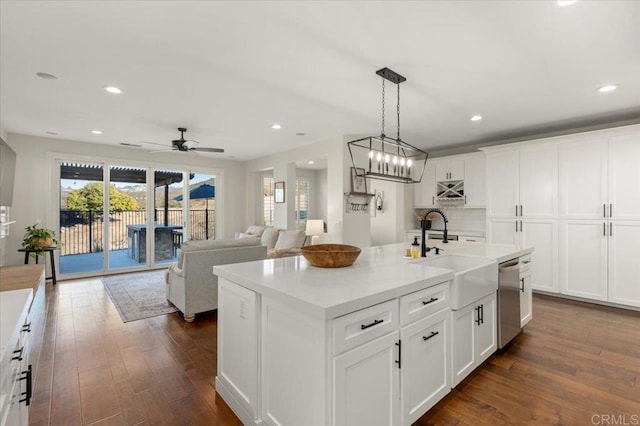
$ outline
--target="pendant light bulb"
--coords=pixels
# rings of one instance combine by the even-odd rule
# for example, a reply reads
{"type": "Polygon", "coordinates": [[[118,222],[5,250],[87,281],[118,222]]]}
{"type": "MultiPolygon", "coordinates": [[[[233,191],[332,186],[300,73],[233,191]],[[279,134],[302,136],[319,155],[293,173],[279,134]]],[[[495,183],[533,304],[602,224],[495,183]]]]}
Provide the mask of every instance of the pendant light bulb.
{"type": "Polygon", "coordinates": [[[378,152],[376,156],[376,160],[379,161],[383,160],[382,159],[382,153],[378,152]]]}

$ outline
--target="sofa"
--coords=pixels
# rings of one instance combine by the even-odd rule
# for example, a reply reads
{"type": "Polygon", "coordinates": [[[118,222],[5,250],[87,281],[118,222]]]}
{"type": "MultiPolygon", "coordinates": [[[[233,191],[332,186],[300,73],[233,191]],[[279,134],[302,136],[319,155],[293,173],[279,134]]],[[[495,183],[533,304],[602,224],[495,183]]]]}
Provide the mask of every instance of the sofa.
{"type": "Polygon", "coordinates": [[[213,275],[212,269],[213,265],[220,265],[260,260],[266,259],[267,253],[267,247],[261,244],[260,238],[254,238],[190,241],[182,244],[177,263],[171,265],[165,273],[166,291],[167,300],[179,309],[187,322],[193,321],[197,313],[213,310],[218,308],[218,293],[217,276],[213,275]]]}
{"type": "Polygon", "coordinates": [[[236,232],[235,239],[251,239],[260,238],[261,244],[267,247],[267,258],[277,258],[297,255],[301,253],[301,248],[309,243],[304,231],[296,230],[285,230],[269,226],[249,226],[245,232],[236,232]]]}

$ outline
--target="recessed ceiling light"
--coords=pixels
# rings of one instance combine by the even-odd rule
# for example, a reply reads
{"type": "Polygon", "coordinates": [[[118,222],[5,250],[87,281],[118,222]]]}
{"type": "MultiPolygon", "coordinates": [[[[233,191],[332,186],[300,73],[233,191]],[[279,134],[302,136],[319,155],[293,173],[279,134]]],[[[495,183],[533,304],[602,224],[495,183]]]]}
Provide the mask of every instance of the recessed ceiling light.
{"type": "Polygon", "coordinates": [[[36,75],[41,78],[51,80],[56,80],[59,78],[56,76],[48,73],[42,72],[37,72],[36,75]]]}
{"type": "Polygon", "coordinates": [[[563,7],[569,6],[574,4],[577,3],[578,0],[557,0],[556,3],[558,6],[563,7]]]}
{"type": "Polygon", "coordinates": [[[303,132],[297,132],[296,135],[299,136],[305,136],[305,133],[303,132]]]}
{"type": "Polygon", "coordinates": [[[619,87],[616,85],[605,85],[607,86],[600,87],[598,90],[599,92],[604,93],[611,92],[617,89],[619,87]]]}
{"type": "Polygon", "coordinates": [[[98,135],[100,135],[104,133],[100,130],[92,130],[91,133],[98,135]]]}
{"type": "Polygon", "coordinates": [[[281,129],[281,125],[276,123],[274,123],[271,127],[272,129],[277,130],[281,129]]]}
{"type": "Polygon", "coordinates": [[[121,94],[122,92],[122,90],[117,87],[113,86],[105,86],[104,89],[106,91],[113,94],[121,94]]]}
{"type": "Polygon", "coordinates": [[[308,163],[308,164],[313,165],[314,163],[314,161],[313,160],[309,160],[308,163]]]}
{"type": "Polygon", "coordinates": [[[57,135],[57,133],[52,131],[46,131],[46,134],[51,135],[57,135]]]}
{"type": "Polygon", "coordinates": [[[483,117],[479,115],[476,115],[472,116],[470,120],[473,121],[479,121],[483,119],[483,117]]]}

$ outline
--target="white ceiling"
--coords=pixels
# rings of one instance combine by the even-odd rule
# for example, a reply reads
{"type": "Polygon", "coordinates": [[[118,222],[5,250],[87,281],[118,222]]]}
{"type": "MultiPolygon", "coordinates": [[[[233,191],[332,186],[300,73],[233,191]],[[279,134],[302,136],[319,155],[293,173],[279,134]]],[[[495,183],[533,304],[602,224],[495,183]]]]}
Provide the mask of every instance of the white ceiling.
{"type": "MultiPolygon", "coordinates": [[[[201,141],[200,146],[225,148],[226,153],[206,155],[247,160],[335,135],[380,133],[381,81],[374,71],[386,66],[408,78],[401,86],[401,133],[403,140],[429,150],[450,146],[605,121],[640,117],[640,1],[582,1],[565,8],[544,0],[508,2],[451,1],[340,2],[302,1],[298,2],[42,1],[1,1],[0,31],[1,122],[9,132],[47,136],[46,131],[57,132],[57,138],[109,144],[151,142],[167,144],[178,136],[177,126],[190,128],[186,136],[201,141]],[[597,93],[597,87],[616,82],[621,88],[609,94],[597,93]],[[119,86],[125,93],[114,96],[103,91],[105,85],[119,86]],[[37,71],[55,74],[58,80],[36,78],[37,71]],[[485,117],[480,123],[468,121],[476,113],[485,117]],[[104,135],[91,135],[91,129],[102,129],[104,135]],[[271,130],[272,123],[282,124],[282,130],[271,130]]],[[[395,86],[387,84],[387,135],[395,135],[395,86]]],[[[154,145],[144,145],[143,149],[159,149],[154,145]]]]}

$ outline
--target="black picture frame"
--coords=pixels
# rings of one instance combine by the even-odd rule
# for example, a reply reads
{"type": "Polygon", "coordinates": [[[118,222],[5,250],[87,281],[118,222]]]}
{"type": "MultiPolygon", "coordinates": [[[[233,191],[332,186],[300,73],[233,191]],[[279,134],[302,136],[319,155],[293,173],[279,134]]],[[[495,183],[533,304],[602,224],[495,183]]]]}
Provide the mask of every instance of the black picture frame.
{"type": "Polygon", "coordinates": [[[351,167],[351,192],[354,193],[367,194],[367,184],[365,176],[365,169],[359,168],[351,167]]]}
{"type": "Polygon", "coordinates": [[[277,203],[284,203],[285,201],[285,184],[284,180],[279,182],[275,182],[274,187],[274,202],[277,203]]]}

